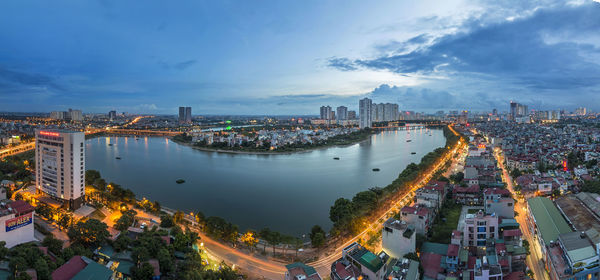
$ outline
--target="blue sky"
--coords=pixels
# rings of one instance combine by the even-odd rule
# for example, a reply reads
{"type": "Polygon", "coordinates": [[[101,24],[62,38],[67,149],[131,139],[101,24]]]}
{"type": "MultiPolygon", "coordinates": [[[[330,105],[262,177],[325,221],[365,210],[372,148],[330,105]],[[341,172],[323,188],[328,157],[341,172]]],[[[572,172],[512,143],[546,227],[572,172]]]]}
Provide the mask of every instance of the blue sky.
{"type": "Polygon", "coordinates": [[[317,114],[320,105],[357,107],[359,98],[367,96],[378,102],[398,102],[402,110],[432,111],[457,109],[482,110],[507,110],[509,100],[516,100],[538,109],[571,109],[581,106],[600,111],[600,3],[588,1],[310,1],[41,1],[0,1],[0,111],[47,111],[80,108],[87,112],[106,112],[113,109],[135,113],[176,113],[179,105],[192,106],[194,114],[317,114]]]}

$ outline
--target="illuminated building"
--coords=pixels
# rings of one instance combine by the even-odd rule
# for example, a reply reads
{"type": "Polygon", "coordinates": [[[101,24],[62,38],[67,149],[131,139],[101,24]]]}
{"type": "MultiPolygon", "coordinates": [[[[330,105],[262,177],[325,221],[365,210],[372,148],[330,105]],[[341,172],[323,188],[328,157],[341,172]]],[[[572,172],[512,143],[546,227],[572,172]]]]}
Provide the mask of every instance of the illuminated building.
{"type": "Polygon", "coordinates": [[[36,133],[36,186],[39,191],[61,202],[69,209],[76,209],[80,207],[85,193],[84,187],[85,177],[85,136],[83,132],[79,132],[63,130],[37,130],[36,133]]]}
{"type": "Polygon", "coordinates": [[[415,252],[416,244],[416,237],[414,225],[410,225],[405,222],[390,218],[384,224],[382,230],[382,248],[388,255],[394,258],[401,258],[408,253],[415,252]]]}
{"type": "Polygon", "coordinates": [[[362,129],[365,128],[370,128],[372,125],[372,100],[368,98],[364,98],[359,101],[359,111],[360,123],[359,127],[362,129]]]}
{"type": "Polygon", "coordinates": [[[9,203],[2,202],[0,205],[0,240],[5,241],[6,243],[6,247],[10,248],[23,243],[34,241],[34,225],[33,221],[34,217],[34,207],[23,201],[14,201],[9,203]]]}

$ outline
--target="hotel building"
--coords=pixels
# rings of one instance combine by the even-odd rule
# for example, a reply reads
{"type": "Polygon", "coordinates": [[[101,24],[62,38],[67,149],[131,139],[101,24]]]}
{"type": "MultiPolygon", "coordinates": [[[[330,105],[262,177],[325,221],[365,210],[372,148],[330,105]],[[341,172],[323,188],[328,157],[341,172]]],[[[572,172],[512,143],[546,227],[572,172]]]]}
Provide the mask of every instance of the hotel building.
{"type": "Polygon", "coordinates": [[[83,132],[70,131],[64,130],[38,130],[36,133],[36,186],[39,191],[63,203],[63,205],[69,209],[76,209],[81,206],[85,192],[85,188],[84,184],[85,180],[85,136],[83,132]]]}

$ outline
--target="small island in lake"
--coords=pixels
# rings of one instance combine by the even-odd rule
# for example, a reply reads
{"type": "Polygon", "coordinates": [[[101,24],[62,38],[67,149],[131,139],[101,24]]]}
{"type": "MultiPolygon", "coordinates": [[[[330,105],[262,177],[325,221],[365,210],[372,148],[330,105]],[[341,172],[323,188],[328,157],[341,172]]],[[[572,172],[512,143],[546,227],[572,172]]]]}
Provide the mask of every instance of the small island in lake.
{"type": "Polygon", "coordinates": [[[180,179],[176,180],[177,185],[178,184],[181,184],[185,182],[185,180],[181,179],[180,179]]]}

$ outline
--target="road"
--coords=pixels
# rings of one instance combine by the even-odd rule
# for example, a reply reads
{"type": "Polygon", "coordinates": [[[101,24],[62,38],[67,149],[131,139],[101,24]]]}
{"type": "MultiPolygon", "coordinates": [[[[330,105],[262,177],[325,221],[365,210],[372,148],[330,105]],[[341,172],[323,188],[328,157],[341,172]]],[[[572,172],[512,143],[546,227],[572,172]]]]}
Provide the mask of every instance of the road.
{"type": "Polygon", "coordinates": [[[35,145],[34,141],[30,142],[24,143],[14,146],[15,147],[8,147],[1,150],[0,151],[0,159],[17,154],[33,149],[35,145]]]}
{"type": "MultiPolygon", "coordinates": [[[[515,218],[520,225],[520,228],[523,233],[523,235],[530,245],[530,255],[526,258],[527,265],[534,273],[534,279],[550,279],[542,261],[542,256],[539,255],[541,251],[537,247],[539,246],[537,241],[534,239],[534,235],[530,231],[527,222],[527,207],[526,202],[522,201],[522,199],[517,199],[515,206],[515,211],[519,214],[515,218]]],[[[513,181],[504,165],[504,159],[499,148],[495,148],[494,154],[503,173],[503,177],[507,185],[507,189],[510,190],[515,198],[516,194],[513,188],[513,181]]]]}

